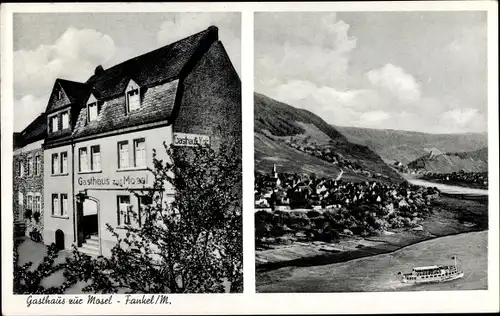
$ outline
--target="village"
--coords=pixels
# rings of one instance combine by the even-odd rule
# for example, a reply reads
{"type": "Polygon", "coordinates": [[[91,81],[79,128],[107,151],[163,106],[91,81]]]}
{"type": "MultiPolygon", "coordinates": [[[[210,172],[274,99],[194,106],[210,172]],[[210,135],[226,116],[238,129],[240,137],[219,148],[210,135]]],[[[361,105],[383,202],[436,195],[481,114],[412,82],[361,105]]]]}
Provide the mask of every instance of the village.
{"type": "Polygon", "coordinates": [[[374,181],[368,181],[356,183],[344,181],[340,179],[333,179],[319,178],[313,175],[303,174],[278,173],[275,164],[271,174],[255,173],[255,210],[267,209],[276,210],[299,209],[329,209],[366,204],[377,205],[389,209],[401,207],[416,207],[428,205],[429,200],[439,195],[439,191],[435,188],[424,188],[408,184],[404,181],[401,185],[381,183],[374,181]]]}
{"type": "Polygon", "coordinates": [[[368,181],[356,183],[339,179],[318,178],[313,175],[278,173],[275,165],[270,174],[256,173],[255,180],[256,241],[258,244],[279,241],[280,237],[293,233],[307,240],[314,240],[331,241],[342,235],[352,235],[367,236],[381,233],[389,229],[408,228],[415,230],[422,230],[419,222],[431,212],[432,201],[438,198],[441,192],[436,188],[426,188],[414,186],[406,182],[398,184],[390,184],[373,181],[368,181]]]}

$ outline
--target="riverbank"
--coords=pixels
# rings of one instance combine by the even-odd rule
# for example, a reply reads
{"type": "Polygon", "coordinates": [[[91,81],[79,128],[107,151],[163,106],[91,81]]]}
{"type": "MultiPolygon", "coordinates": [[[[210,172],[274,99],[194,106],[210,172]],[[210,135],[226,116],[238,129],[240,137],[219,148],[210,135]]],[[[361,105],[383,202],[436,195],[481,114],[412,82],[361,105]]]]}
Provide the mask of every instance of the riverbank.
{"type": "Polygon", "coordinates": [[[423,180],[435,183],[448,185],[453,186],[457,186],[465,188],[470,188],[477,189],[488,190],[488,186],[478,183],[470,182],[466,182],[447,180],[434,179],[420,178],[423,180]]]}
{"type": "Polygon", "coordinates": [[[487,230],[488,226],[488,202],[486,196],[481,200],[465,200],[448,196],[441,196],[432,206],[432,213],[421,222],[418,228],[393,229],[374,237],[366,237],[346,236],[329,243],[316,241],[312,242],[294,242],[284,245],[271,245],[269,249],[256,249],[256,260],[257,282],[266,280],[265,272],[286,267],[308,267],[343,262],[355,259],[394,251],[403,247],[423,241],[443,236],[467,232],[487,230]]]}
{"type": "Polygon", "coordinates": [[[359,292],[445,290],[487,290],[487,269],[488,265],[487,250],[487,239],[488,231],[481,231],[441,237],[411,245],[389,253],[366,257],[345,262],[311,267],[286,267],[256,274],[256,287],[258,293],[269,292],[287,293],[306,292],[310,293],[319,292],[359,292]],[[423,266],[437,264],[453,264],[452,256],[458,256],[460,265],[465,274],[464,278],[449,282],[418,285],[408,285],[401,283],[397,273],[409,271],[416,266],[423,266]]]}
{"type": "Polygon", "coordinates": [[[473,188],[469,187],[459,186],[448,184],[433,182],[416,177],[413,175],[407,175],[407,174],[403,176],[410,184],[418,186],[427,187],[434,187],[438,189],[443,193],[450,194],[459,194],[465,196],[469,195],[472,196],[488,196],[488,190],[486,189],[473,188]]]}

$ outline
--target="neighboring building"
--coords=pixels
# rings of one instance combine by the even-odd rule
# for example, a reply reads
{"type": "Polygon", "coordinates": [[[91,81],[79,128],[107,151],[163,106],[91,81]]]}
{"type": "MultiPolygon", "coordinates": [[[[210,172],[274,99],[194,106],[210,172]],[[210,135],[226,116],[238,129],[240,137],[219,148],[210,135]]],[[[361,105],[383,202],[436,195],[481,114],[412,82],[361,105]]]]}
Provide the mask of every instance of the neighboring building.
{"type": "MultiPolygon", "coordinates": [[[[46,113],[49,130],[44,146],[45,178],[45,203],[44,240],[47,244],[54,242],[61,248],[69,249],[75,242],[83,252],[108,256],[117,239],[106,229],[106,223],[116,228],[131,222],[129,210],[140,210],[141,206],[150,203],[146,197],[137,197],[135,193],[142,194],[144,188],[150,188],[153,184],[153,175],[147,169],[152,167],[153,149],[159,159],[167,159],[163,143],[188,146],[193,142],[208,142],[216,150],[223,141],[237,144],[241,152],[241,85],[240,80],[222,44],[218,39],[218,29],[212,26],[204,31],[107,69],[98,66],[94,74],[84,83],[80,83],[57,79],[47,106],[46,113]]],[[[167,186],[166,195],[171,197],[173,193],[167,186]]]]}
{"type": "Polygon", "coordinates": [[[43,213],[44,201],[43,197],[44,187],[44,177],[43,152],[42,145],[46,135],[46,121],[45,114],[42,113],[22,131],[19,133],[14,133],[13,146],[13,207],[14,229],[16,235],[23,234],[28,235],[31,229],[35,226],[41,234],[43,230],[43,213]],[[32,216],[26,219],[25,210],[30,210],[32,214],[38,213],[39,217],[39,221],[35,221],[32,216]]]}

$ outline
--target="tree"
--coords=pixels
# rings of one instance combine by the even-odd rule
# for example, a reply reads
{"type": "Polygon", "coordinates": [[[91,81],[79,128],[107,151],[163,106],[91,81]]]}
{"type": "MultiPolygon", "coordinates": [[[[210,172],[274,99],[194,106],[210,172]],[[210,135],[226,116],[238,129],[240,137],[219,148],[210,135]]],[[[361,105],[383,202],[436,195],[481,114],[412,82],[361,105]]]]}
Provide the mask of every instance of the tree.
{"type": "Polygon", "coordinates": [[[132,211],[133,223],[125,227],[125,233],[118,232],[108,224],[108,230],[117,238],[117,244],[112,250],[111,257],[92,258],[79,252],[74,248],[72,257],[67,258],[67,265],[65,275],[68,281],[85,281],[89,283],[83,290],[88,292],[105,293],[127,292],[132,293],[194,293],[225,292],[225,286],[230,283],[230,292],[242,292],[243,281],[242,270],[242,262],[241,165],[241,154],[235,146],[221,145],[217,151],[206,146],[190,147],[170,147],[165,145],[165,149],[171,160],[167,161],[159,160],[154,153],[154,175],[155,181],[152,190],[148,190],[152,203],[138,214],[132,211]],[[163,191],[166,183],[170,183],[174,187],[175,195],[173,201],[168,203],[164,199],[163,191]]]}

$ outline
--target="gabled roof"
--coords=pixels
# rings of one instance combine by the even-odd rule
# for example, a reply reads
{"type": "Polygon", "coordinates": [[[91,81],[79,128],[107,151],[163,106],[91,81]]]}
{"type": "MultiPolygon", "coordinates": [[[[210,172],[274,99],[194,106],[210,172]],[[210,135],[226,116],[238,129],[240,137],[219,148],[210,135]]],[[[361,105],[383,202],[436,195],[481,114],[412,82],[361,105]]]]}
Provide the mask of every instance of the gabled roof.
{"type": "Polygon", "coordinates": [[[181,72],[204,40],[213,41],[218,40],[218,28],[211,25],[208,29],[190,36],[168,45],[129,60],[105,70],[99,71],[88,79],[86,83],[92,86],[92,91],[99,99],[108,99],[124,92],[127,85],[132,78],[140,87],[149,86],[173,79],[179,76],[181,72]]]}
{"type": "Polygon", "coordinates": [[[49,100],[46,111],[47,114],[72,105],[80,105],[88,94],[90,89],[90,87],[83,83],[76,82],[63,79],[57,78],[54,84],[49,100]],[[62,89],[63,95],[61,99],[57,99],[55,93],[58,89],[62,89]]]}
{"type": "Polygon", "coordinates": [[[47,122],[45,113],[42,113],[37,117],[26,127],[22,131],[18,133],[14,133],[14,148],[22,147],[28,144],[41,140],[45,138],[47,134],[47,122]]]}
{"type": "Polygon", "coordinates": [[[61,85],[64,91],[72,103],[76,103],[80,102],[89,95],[90,88],[87,84],[58,78],[57,80],[61,85]]]}
{"type": "MultiPolygon", "coordinates": [[[[75,124],[70,138],[77,138],[150,123],[163,122],[170,119],[174,110],[178,88],[184,79],[208,51],[215,49],[220,49],[222,44],[218,41],[218,29],[214,26],[210,26],[205,30],[150,52],[131,59],[107,69],[100,66],[96,68],[94,74],[84,84],[65,80],[57,79],[69,97],[74,97],[73,101],[82,106],[71,106],[75,113],[71,115],[71,122],[75,124]],[[128,83],[132,80],[141,87],[141,110],[127,113],[125,91],[128,83]],[[102,109],[96,121],[88,122],[85,104],[92,93],[102,104],[102,109]]],[[[59,135],[54,135],[53,140],[58,142],[66,140],[59,135]]]]}

